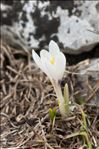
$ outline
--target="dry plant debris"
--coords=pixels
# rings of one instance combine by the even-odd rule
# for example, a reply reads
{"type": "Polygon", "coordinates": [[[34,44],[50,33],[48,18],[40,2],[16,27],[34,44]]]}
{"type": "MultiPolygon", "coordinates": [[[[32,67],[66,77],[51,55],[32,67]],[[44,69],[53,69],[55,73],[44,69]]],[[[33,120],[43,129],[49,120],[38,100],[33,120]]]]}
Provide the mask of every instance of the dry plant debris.
{"type": "MultiPolygon", "coordinates": [[[[27,149],[67,149],[65,148],[72,149],[87,149],[87,145],[86,141],[82,136],[78,135],[74,137],[70,137],[68,136],[80,131],[83,123],[81,112],[77,107],[70,115],[70,116],[63,120],[58,111],[55,122],[53,129],[51,126],[49,114],[49,108],[57,107],[57,103],[55,101],[56,96],[51,85],[49,80],[37,67],[33,62],[30,52],[9,47],[9,46],[1,40],[1,46],[0,59],[1,63],[0,68],[0,121],[1,128],[0,130],[1,136],[0,141],[0,145],[2,149],[22,149],[20,148],[27,149]]],[[[86,115],[87,123],[88,129],[87,127],[88,137],[92,145],[92,149],[94,149],[99,146],[99,107],[86,104],[81,106],[81,107],[86,115]]],[[[79,84],[76,92],[74,86],[77,85],[77,81],[73,76],[77,74],[68,73],[68,77],[64,77],[62,84],[68,81],[70,88],[71,95],[70,99],[74,102],[76,96],[79,91],[79,84]]],[[[88,100],[94,95],[93,94],[89,96],[88,100]]],[[[69,70],[70,72],[70,67],[69,70]]],[[[81,89],[80,92],[81,94],[81,89]]]]}

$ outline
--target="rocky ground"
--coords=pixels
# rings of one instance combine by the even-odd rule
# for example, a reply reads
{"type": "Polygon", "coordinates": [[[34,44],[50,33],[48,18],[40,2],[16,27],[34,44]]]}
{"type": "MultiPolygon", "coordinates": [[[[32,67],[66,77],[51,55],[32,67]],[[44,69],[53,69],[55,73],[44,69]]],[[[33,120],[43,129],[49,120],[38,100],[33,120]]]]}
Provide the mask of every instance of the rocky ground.
{"type": "Polygon", "coordinates": [[[23,0],[18,1],[14,0],[6,1],[8,0],[1,0],[1,33],[0,68],[0,124],[1,126],[0,131],[1,135],[0,140],[0,145],[1,149],[73,149],[99,149],[99,1],[76,1],[74,0],[61,2],[59,1],[46,1],[41,0],[37,1],[23,0]],[[43,48],[48,49],[48,44],[51,39],[57,42],[60,48],[64,52],[67,61],[67,65],[65,73],[61,83],[62,90],[66,82],[69,86],[70,98],[71,103],[74,107],[68,116],[64,119],[61,117],[56,100],[56,96],[49,79],[35,64],[32,58],[31,49],[35,49],[38,53],[43,48]],[[49,108],[56,109],[56,116],[53,123],[49,113],[49,108]]]}
{"type": "Polygon", "coordinates": [[[43,74],[43,72],[39,70],[33,61],[30,52],[9,47],[9,46],[1,40],[1,54],[0,58],[1,62],[0,89],[0,108],[1,130],[1,135],[0,144],[2,149],[6,148],[13,149],[19,149],[23,148],[28,149],[67,149],[65,148],[72,149],[96,149],[99,145],[99,59],[87,59],[75,65],[69,66],[67,68],[63,79],[61,83],[62,89],[66,81],[69,86],[70,96],[70,100],[75,106],[74,110],[70,114],[67,118],[63,119],[60,115],[57,104],[55,99],[56,97],[51,84],[47,76],[43,74]],[[49,114],[49,108],[53,108],[56,107],[57,111],[54,127],[52,125],[49,114]]]}

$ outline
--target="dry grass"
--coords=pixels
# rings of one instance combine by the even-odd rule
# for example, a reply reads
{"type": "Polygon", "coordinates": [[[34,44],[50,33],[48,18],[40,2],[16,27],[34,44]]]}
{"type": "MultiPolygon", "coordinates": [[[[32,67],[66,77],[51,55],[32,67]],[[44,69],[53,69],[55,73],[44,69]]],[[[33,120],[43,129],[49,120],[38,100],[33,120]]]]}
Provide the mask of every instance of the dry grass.
{"type": "MultiPolygon", "coordinates": [[[[0,58],[1,64],[0,87],[0,109],[1,127],[0,132],[1,130],[1,136],[0,143],[2,149],[6,148],[7,149],[19,149],[23,148],[28,149],[67,149],[65,148],[72,149],[80,149],[81,146],[83,149],[87,149],[87,145],[82,136],[79,136],[68,138],[68,135],[72,134],[81,130],[82,124],[82,119],[81,112],[78,108],[73,111],[66,119],[62,119],[58,111],[55,122],[53,129],[51,126],[49,114],[49,108],[57,107],[58,108],[57,104],[55,100],[56,97],[51,84],[49,80],[36,66],[33,62],[30,52],[27,52],[22,50],[18,50],[10,47],[5,43],[1,41],[1,53],[0,58]]],[[[89,139],[93,149],[99,146],[99,107],[93,107],[86,105],[85,106],[81,106],[83,110],[87,116],[87,122],[88,128],[87,130],[89,139]]],[[[70,86],[71,94],[71,100],[74,101],[75,94],[74,83],[73,79],[74,75],[70,74],[69,73],[67,79],[64,75],[63,85],[65,82],[69,82],[70,86]]]]}

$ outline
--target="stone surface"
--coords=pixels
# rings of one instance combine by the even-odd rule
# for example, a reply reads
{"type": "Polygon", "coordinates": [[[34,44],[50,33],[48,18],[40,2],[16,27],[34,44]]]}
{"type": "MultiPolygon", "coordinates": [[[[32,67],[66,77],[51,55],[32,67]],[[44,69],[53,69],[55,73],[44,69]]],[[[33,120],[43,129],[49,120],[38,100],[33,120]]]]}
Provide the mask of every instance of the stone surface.
{"type": "Polygon", "coordinates": [[[88,59],[81,62],[74,66],[71,66],[70,69],[71,71],[71,68],[74,73],[75,71],[74,75],[75,81],[73,82],[76,82],[74,87],[75,93],[76,91],[75,98],[77,100],[82,100],[80,99],[86,100],[87,103],[92,105],[99,106],[99,58],[90,60],[88,59]]]}
{"type": "Polygon", "coordinates": [[[99,1],[82,1],[84,0],[78,1],[45,1],[41,0],[37,1],[23,1],[21,0],[18,2],[14,0],[6,1],[8,0],[2,0],[1,7],[2,33],[2,37],[7,41],[13,45],[15,44],[19,45],[25,49],[40,48],[48,48],[47,46],[49,42],[51,39],[55,40],[66,53],[70,53],[77,54],[82,52],[91,50],[95,45],[99,43],[99,33],[98,35],[99,29],[99,1]]]}

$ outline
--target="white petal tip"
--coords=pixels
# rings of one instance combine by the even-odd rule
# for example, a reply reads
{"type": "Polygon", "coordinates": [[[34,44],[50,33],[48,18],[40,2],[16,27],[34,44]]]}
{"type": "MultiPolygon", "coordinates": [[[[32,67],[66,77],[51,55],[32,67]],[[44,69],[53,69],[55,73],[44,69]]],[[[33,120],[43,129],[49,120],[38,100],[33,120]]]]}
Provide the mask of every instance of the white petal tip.
{"type": "Polygon", "coordinates": [[[50,43],[57,43],[53,40],[51,40],[50,43]]]}
{"type": "Polygon", "coordinates": [[[55,54],[56,52],[60,52],[60,50],[56,42],[52,40],[51,40],[49,44],[49,50],[50,52],[55,54]]]}
{"type": "Polygon", "coordinates": [[[58,45],[57,44],[54,40],[51,40],[49,44],[52,45],[56,45],[54,44],[58,45]]]}

